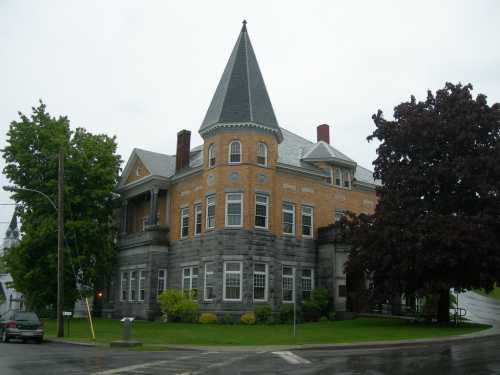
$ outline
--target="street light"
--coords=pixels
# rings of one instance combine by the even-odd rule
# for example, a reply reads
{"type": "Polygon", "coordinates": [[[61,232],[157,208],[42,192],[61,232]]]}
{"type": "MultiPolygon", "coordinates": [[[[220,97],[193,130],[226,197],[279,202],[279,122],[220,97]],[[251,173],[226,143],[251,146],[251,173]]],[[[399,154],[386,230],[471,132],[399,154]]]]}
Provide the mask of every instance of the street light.
{"type": "Polygon", "coordinates": [[[64,182],[63,175],[64,177],[64,155],[62,147],[59,152],[58,184],[58,204],[57,206],[49,196],[39,190],[27,188],[11,187],[4,187],[4,190],[13,192],[20,191],[25,191],[37,193],[45,197],[56,211],[58,215],[58,258],[57,281],[57,337],[64,337],[64,324],[63,309],[64,293],[63,254],[64,232],[64,196],[63,192],[64,182]]]}

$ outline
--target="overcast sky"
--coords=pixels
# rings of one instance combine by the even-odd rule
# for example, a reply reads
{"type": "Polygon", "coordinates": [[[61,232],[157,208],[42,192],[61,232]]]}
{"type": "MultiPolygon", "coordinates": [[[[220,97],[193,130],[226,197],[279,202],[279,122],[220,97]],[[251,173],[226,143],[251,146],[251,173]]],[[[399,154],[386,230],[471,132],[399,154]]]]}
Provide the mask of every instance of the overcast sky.
{"type": "MultiPolygon", "coordinates": [[[[485,93],[491,103],[500,101],[500,1],[305,1],[123,1],[36,1],[0,0],[0,147],[5,146],[5,136],[9,123],[18,118],[18,110],[28,114],[41,98],[52,115],[68,115],[73,127],[82,126],[93,132],[117,136],[119,152],[126,161],[134,147],[170,154],[175,154],[176,134],[180,129],[192,130],[192,146],[202,143],[198,130],[241,27],[241,21],[247,18],[249,34],[280,126],[315,141],[317,124],[331,124],[332,144],[365,167],[369,167],[376,154],[376,143],[367,143],[366,137],[375,129],[370,116],[380,108],[390,118],[394,106],[413,94],[423,100],[428,89],[435,90],[443,87],[446,81],[472,83],[476,93],[485,93]]],[[[0,206],[0,221],[9,221],[13,206],[0,206]]],[[[9,194],[1,190],[0,203],[9,203],[9,194]]],[[[0,239],[7,226],[0,223],[0,239]]],[[[2,174],[0,187],[9,183],[2,174]]]]}

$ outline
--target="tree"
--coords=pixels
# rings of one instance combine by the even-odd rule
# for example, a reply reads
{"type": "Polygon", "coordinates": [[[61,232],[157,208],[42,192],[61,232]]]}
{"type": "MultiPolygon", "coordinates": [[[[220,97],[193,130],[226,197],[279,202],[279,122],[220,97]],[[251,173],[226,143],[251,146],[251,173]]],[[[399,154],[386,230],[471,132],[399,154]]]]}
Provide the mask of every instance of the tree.
{"type": "MultiPolygon", "coordinates": [[[[40,190],[57,203],[58,151],[62,146],[65,157],[65,247],[64,251],[65,263],[64,275],[65,305],[70,308],[78,297],[77,284],[93,287],[100,276],[109,275],[114,256],[113,240],[115,233],[112,218],[112,192],[117,182],[121,158],[117,155],[115,138],[100,134],[95,136],[81,127],[71,131],[67,117],[52,118],[41,101],[30,117],[19,112],[20,120],[11,122],[7,137],[7,145],[3,151],[3,156],[6,162],[3,172],[16,187],[40,190]]],[[[57,215],[50,203],[42,196],[33,192],[17,190],[13,195],[22,224],[22,235],[19,244],[10,250],[5,257],[6,265],[14,280],[15,288],[24,294],[32,308],[44,308],[56,303],[57,267],[57,215]]]]}
{"type": "Polygon", "coordinates": [[[381,143],[377,150],[374,177],[382,180],[383,185],[377,191],[379,201],[374,216],[363,221],[352,221],[350,230],[356,234],[349,267],[361,267],[371,274],[376,288],[388,294],[397,293],[428,295],[439,295],[438,322],[449,322],[449,288],[461,290],[475,288],[491,289],[500,276],[500,104],[488,105],[485,96],[481,94],[474,99],[471,94],[472,86],[448,83],[434,95],[429,91],[425,101],[417,102],[413,95],[409,102],[402,103],[395,108],[393,121],[386,120],[380,110],[373,118],[377,129],[367,139],[378,139],[381,143]]]}

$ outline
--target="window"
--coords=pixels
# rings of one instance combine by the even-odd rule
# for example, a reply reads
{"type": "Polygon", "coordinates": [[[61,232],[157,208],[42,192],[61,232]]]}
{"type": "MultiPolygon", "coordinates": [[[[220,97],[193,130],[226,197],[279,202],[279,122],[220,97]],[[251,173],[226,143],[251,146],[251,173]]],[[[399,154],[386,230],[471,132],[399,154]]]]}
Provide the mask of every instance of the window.
{"type": "Polygon", "coordinates": [[[342,186],[342,179],[341,172],[340,168],[335,168],[334,177],[334,184],[337,186],[342,186]]]}
{"type": "Polygon", "coordinates": [[[351,186],[350,176],[350,172],[348,169],[344,169],[342,170],[342,174],[343,186],[346,188],[350,188],[351,186]]]}
{"type": "Polygon", "coordinates": [[[214,167],[216,162],[215,150],[215,146],[216,145],[212,144],[209,146],[208,153],[208,167],[210,168],[214,167]]]}
{"type": "Polygon", "coordinates": [[[242,227],[242,212],[243,210],[242,193],[227,193],[226,196],[226,227],[242,227]]]}
{"type": "Polygon", "coordinates": [[[141,229],[143,232],[146,231],[146,228],[148,224],[148,217],[146,216],[141,219],[141,229]]]}
{"type": "Polygon", "coordinates": [[[253,284],[253,295],[254,301],[263,302],[267,301],[268,287],[268,268],[267,264],[263,263],[254,263],[253,284]]]}
{"type": "Polygon", "coordinates": [[[336,209],[335,212],[335,222],[339,222],[343,217],[345,214],[345,213],[343,209],[336,209]]]}
{"type": "Polygon", "coordinates": [[[224,300],[229,301],[241,301],[242,289],[242,262],[224,262],[224,275],[223,284],[224,291],[223,296],[224,300]]]}
{"type": "Polygon", "coordinates": [[[141,270],[140,272],[139,270],[139,301],[144,301],[145,297],[145,271],[141,270]]]}
{"type": "Polygon", "coordinates": [[[165,289],[166,291],[167,281],[167,270],[165,269],[159,269],[158,272],[158,280],[157,291],[157,295],[160,295],[165,289]]]}
{"type": "Polygon", "coordinates": [[[338,288],[338,295],[339,297],[343,297],[343,298],[347,297],[347,292],[346,285],[339,285],[338,288]]]}
{"type": "Polygon", "coordinates": [[[202,227],[202,213],[201,204],[197,204],[194,206],[195,218],[194,233],[195,235],[199,235],[201,233],[202,227]]]}
{"type": "Polygon", "coordinates": [[[313,235],[313,208],[309,206],[302,206],[301,210],[302,228],[302,235],[305,237],[312,237],[313,235]]]}
{"type": "Polygon", "coordinates": [[[259,228],[263,228],[268,229],[268,196],[261,194],[256,194],[255,199],[255,227],[259,228]]]}
{"type": "Polygon", "coordinates": [[[267,145],[261,142],[258,142],[257,145],[257,164],[263,166],[267,166],[267,145]]]}
{"type": "Polygon", "coordinates": [[[330,174],[327,178],[326,176],[326,182],[329,184],[333,184],[333,169],[334,168],[330,167],[330,174]]]}
{"type": "Polygon", "coordinates": [[[295,273],[295,268],[287,266],[283,266],[282,271],[282,298],[283,302],[295,302],[295,283],[294,279],[295,273]]]}
{"type": "Polygon", "coordinates": [[[302,272],[301,282],[302,292],[302,296],[303,300],[307,300],[311,297],[311,293],[314,287],[314,281],[313,277],[314,273],[313,269],[303,269],[302,272]]]}
{"type": "Polygon", "coordinates": [[[129,301],[135,301],[137,298],[137,271],[132,271],[130,272],[130,276],[129,283],[130,281],[129,288],[129,301]]]}
{"type": "Polygon", "coordinates": [[[189,210],[187,207],[181,209],[181,230],[180,237],[183,238],[184,238],[188,236],[189,228],[189,210]]]}
{"type": "Polygon", "coordinates": [[[205,275],[204,283],[205,281],[204,292],[204,300],[207,301],[212,301],[215,297],[215,278],[214,274],[215,270],[215,264],[216,263],[212,262],[210,263],[206,263],[205,266],[205,275]]]}
{"type": "Polygon", "coordinates": [[[183,268],[182,290],[186,294],[192,293],[191,294],[195,299],[197,296],[197,291],[198,271],[198,267],[194,266],[193,267],[189,267],[183,268]]]}
{"type": "Polygon", "coordinates": [[[294,205],[290,203],[283,203],[282,208],[282,219],[283,233],[288,234],[294,234],[295,232],[295,225],[294,221],[295,217],[294,205]]]}
{"type": "Polygon", "coordinates": [[[216,205],[215,199],[215,195],[211,195],[206,198],[206,230],[207,230],[215,228],[215,203],[216,205]]]}
{"type": "Polygon", "coordinates": [[[241,161],[241,145],[240,141],[235,140],[230,143],[229,148],[229,163],[240,163],[241,161]]]}
{"type": "Polygon", "coordinates": [[[127,271],[123,271],[122,273],[121,271],[121,285],[120,300],[122,301],[126,301],[128,296],[128,286],[129,288],[128,281],[128,273],[127,271]]]}

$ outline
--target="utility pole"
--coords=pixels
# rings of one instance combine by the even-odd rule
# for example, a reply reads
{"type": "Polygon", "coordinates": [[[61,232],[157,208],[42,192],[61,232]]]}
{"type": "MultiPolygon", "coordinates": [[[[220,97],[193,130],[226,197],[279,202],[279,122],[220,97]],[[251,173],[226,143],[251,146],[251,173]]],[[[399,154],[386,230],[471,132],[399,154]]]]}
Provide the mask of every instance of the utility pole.
{"type": "Polygon", "coordinates": [[[57,207],[58,217],[58,257],[57,280],[57,337],[64,337],[64,321],[63,312],[64,290],[63,254],[64,238],[64,153],[62,145],[59,152],[58,188],[58,203],[57,207]]]}

